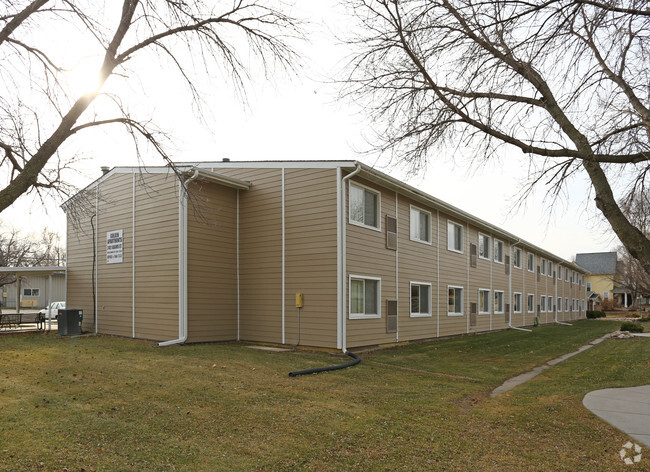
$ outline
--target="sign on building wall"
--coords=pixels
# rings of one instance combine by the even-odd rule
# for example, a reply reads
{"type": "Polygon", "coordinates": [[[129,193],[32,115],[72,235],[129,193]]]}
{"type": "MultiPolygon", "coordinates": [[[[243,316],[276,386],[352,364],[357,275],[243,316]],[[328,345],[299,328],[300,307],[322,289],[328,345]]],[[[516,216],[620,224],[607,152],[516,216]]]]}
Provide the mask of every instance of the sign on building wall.
{"type": "Polygon", "coordinates": [[[119,229],[121,230],[116,230],[107,232],[106,247],[106,260],[107,264],[116,263],[123,263],[123,230],[119,229]]]}

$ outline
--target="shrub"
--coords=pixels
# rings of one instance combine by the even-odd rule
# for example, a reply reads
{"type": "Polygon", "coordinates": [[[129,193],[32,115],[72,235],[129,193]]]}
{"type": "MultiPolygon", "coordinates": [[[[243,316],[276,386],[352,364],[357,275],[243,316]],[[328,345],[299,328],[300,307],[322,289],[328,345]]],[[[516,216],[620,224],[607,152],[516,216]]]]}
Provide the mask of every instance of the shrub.
{"type": "Polygon", "coordinates": [[[615,309],[617,305],[615,299],[606,299],[601,302],[601,306],[603,311],[611,311],[615,309]]]}
{"type": "Polygon", "coordinates": [[[647,317],[643,317],[638,320],[640,322],[650,322],[650,316],[645,316],[647,317]]]}
{"type": "Polygon", "coordinates": [[[606,316],[604,312],[602,311],[592,310],[588,310],[586,313],[587,318],[590,319],[602,318],[606,316]]]}
{"type": "Polygon", "coordinates": [[[644,330],[644,326],[633,322],[625,322],[621,324],[620,330],[622,331],[626,331],[636,333],[642,333],[644,330]]]}

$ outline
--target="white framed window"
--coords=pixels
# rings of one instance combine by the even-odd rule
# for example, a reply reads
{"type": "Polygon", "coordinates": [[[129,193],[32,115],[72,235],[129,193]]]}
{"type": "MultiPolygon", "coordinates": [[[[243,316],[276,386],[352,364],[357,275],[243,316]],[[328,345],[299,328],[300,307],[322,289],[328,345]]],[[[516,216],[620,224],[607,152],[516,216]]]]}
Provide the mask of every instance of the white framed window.
{"type": "Polygon", "coordinates": [[[541,268],[540,269],[541,275],[546,275],[546,259],[542,258],[540,260],[540,264],[541,268]]]}
{"type": "Polygon", "coordinates": [[[553,277],[553,263],[554,262],[550,261],[548,263],[548,275],[549,277],[553,277]]]}
{"type": "Polygon", "coordinates": [[[494,313],[497,314],[503,314],[504,312],[504,291],[500,291],[496,290],[494,292],[494,313]]]}
{"type": "Polygon", "coordinates": [[[567,298],[565,298],[564,309],[565,307],[564,311],[566,312],[569,312],[569,299],[567,298]]]}
{"type": "Polygon", "coordinates": [[[585,301],[583,298],[581,301],[581,311],[585,311],[585,301]]]}
{"type": "Polygon", "coordinates": [[[482,259],[490,260],[490,236],[480,233],[479,233],[478,237],[479,245],[479,257],[482,259]]]}
{"type": "Polygon", "coordinates": [[[527,258],[527,270],[530,272],[534,272],[534,256],[532,253],[528,253],[527,258]]]}
{"type": "Polygon", "coordinates": [[[565,281],[569,282],[569,272],[568,268],[565,268],[565,281]]]}
{"type": "Polygon", "coordinates": [[[534,298],[534,294],[528,294],[527,297],[527,309],[528,313],[534,313],[535,309],[534,298]]]}
{"type": "Polygon", "coordinates": [[[432,316],[431,309],[431,300],[432,292],[430,283],[420,282],[411,282],[410,286],[411,292],[411,304],[410,317],[419,317],[432,316]]]}
{"type": "Polygon", "coordinates": [[[557,300],[557,310],[558,312],[562,312],[562,297],[558,297],[557,300]]]}
{"type": "Polygon", "coordinates": [[[448,286],[448,315],[453,316],[459,316],[463,315],[463,294],[464,288],[460,286],[448,286]]]}
{"type": "Polygon", "coordinates": [[[522,267],[522,252],[520,248],[513,248],[513,267],[521,269],[522,267]]]}
{"type": "Polygon", "coordinates": [[[574,271],[572,271],[572,281],[574,284],[577,283],[577,273],[574,271]]]}
{"type": "Polygon", "coordinates": [[[431,213],[411,205],[410,210],[410,240],[431,244],[431,213]]]}
{"type": "Polygon", "coordinates": [[[490,314],[490,289],[478,289],[479,303],[479,314],[490,314]]]}
{"type": "Polygon", "coordinates": [[[573,299],[572,301],[573,307],[573,311],[577,312],[578,310],[578,301],[577,299],[573,299]]]}
{"type": "Polygon", "coordinates": [[[545,295],[541,295],[540,298],[540,311],[542,312],[546,312],[546,297],[545,295]]]}
{"type": "Polygon", "coordinates": [[[603,297],[605,300],[609,299],[610,292],[608,291],[604,291],[603,293],[603,297]]]}
{"type": "Polygon", "coordinates": [[[554,311],[554,307],[553,304],[554,298],[552,295],[548,295],[547,298],[547,304],[548,304],[547,308],[548,312],[552,312],[554,311]]]}
{"type": "Polygon", "coordinates": [[[562,266],[558,264],[557,271],[557,279],[560,280],[562,279],[562,266]]]}
{"type": "Polygon", "coordinates": [[[521,313],[522,311],[522,294],[517,292],[516,291],[513,295],[514,313],[521,313]]]}
{"type": "Polygon", "coordinates": [[[463,226],[448,219],[448,250],[456,252],[463,253],[463,226]]]}
{"type": "Polygon", "coordinates": [[[380,230],[380,210],[381,205],[380,198],[380,193],[367,187],[363,186],[359,184],[350,182],[349,187],[349,220],[351,224],[373,229],[380,230]]]}
{"type": "Polygon", "coordinates": [[[495,239],[494,242],[494,261],[500,263],[504,263],[504,244],[502,241],[495,239]]]}
{"type": "Polygon", "coordinates": [[[592,288],[591,282],[587,282],[586,285],[586,289],[587,291],[591,291],[592,290],[591,286],[592,288]]]}
{"type": "Polygon", "coordinates": [[[350,319],[381,318],[381,306],[380,302],[381,278],[354,275],[350,275],[349,282],[349,315],[350,319]]]}
{"type": "Polygon", "coordinates": [[[23,296],[32,297],[39,297],[40,295],[40,288],[23,288],[23,296]]]}

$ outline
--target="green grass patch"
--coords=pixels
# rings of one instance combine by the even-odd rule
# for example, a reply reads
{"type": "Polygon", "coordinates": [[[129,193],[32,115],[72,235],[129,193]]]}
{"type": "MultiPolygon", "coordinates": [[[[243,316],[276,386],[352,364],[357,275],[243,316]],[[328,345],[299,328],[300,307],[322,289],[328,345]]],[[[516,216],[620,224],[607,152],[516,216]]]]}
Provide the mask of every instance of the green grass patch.
{"type": "Polygon", "coordinates": [[[306,352],[270,353],[249,349],[240,344],[215,344],[153,348],[149,342],[107,337],[62,339],[50,333],[0,337],[0,470],[324,470],[422,470],[489,471],[624,470],[617,451],[628,438],[590,413],[581,406],[582,397],[590,390],[649,382],[648,339],[609,340],[548,370],[534,380],[492,400],[489,392],[508,378],[570,351],[619,327],[617,322],[583,321],[571,326],[543,326],[530,333],[510,331],[404,346],[362,354],[363,363],[347,370],[290,379],[288,371],[348,361],[345,356],[306,352]]]}

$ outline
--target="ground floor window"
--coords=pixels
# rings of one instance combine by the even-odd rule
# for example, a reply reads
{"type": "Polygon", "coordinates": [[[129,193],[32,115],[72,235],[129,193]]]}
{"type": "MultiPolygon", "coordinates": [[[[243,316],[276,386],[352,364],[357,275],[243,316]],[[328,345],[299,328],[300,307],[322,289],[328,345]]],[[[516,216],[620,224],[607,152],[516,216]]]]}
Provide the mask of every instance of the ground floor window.
{"type": "Polygon", "coordinates": [[[540,311],[542,312],[546,312],[546,296],[542,295],[540,297],[540,311]]]}
{"type": "Polygon", "coordinates": [[[547,296],[548,310],[549,312],[553,312],[554,310],[553,301],[554,303],[554,297],[550,295],[547,296]]]}
{"type": "Polygon", "coordinates": [[[534,311],[534,294],[528,294],[527,297],[527,310],[529,313],[533,313],[534,311]]]}
{"type": "Polygon", "coordinates": [[[38,288],[24,288],[23,291],[23,296],[35,297],[39,297],[40,295],[40,289],[38,288]]]}
{"type": "Polygon", "coordinates": [[[350,276],[350,318],[378,318],[381,316],[380,311],[380,278],[354,276],[350,276]]]}
{"type": "Polygon", "coordinates": [[[504,292],[495,290],[494,293],[494,313],[496,314],[500,314],[504,313],[504,292]]]}
{"type": "Polygon", "coordinates": [[[564,303],[565,310],[563,311],[568,312],[569,312],[569,299],[567,298],[565,298],[565,305],[564,303]]]}
{"type": "Polygon", "coordinates": [[[431,284],[419,282],[411,282],[411,316],[415,317],[418,316],[431,316],[431,284]]]}
{"type": "Polygon", "coordinates": [[[514,293],[513,298],[514,309],[514,313],[521,313],[522,311],[522,294],[520,293],[514,293]]]}
{"type": "Polygon", "coordinates": [[[448,315],[463,315],[463,287],[453,286],[448,286],[448,315]]]}
{"type": "Polygon", "coordinates": [[[562,312],[562,297],[558,297],[557,300],[557,310],[558,312],[562,312]]]}
{"type": "Polygon", "coordinates": [[[490,314],[490,290],[484,289],[479,289],[479,314],[490,314]]]}

